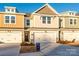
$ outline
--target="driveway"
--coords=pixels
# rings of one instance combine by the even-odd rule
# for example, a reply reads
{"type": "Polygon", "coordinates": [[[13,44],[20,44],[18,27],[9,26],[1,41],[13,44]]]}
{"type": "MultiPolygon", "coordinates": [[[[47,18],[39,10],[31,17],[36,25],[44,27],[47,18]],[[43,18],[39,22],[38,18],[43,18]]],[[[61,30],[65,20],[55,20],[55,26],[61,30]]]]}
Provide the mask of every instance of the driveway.
{"type": "Polygon", "coordinates": [[[20,48],[20,44],[0,44],[0,56],[15,56],[19,55],[20,48]]]}
{"type": "Polygon", "coordinates": [[[65,45],[61,45],[57,47],[49,52],[43,55],[48,56],[79,56],[79,47],[69,46],[65,45]]]}
{"type": "Polygon", "coordinates": [[[19,55],[26,56],[79,56],[79,47],[72,46],[64,45],[56,43],[49,43],[47,44],[46,42],[46,46],[42,44],[44,44],[45,43],[41,44],[41,48],[42,47],[40,52],[24,53],[19,55]]]}
{"type": "Polygon", "coordinates": [[[41,51],[39,52],[26,53],[19,54],[22,56],[42,56],[46,54],[48,54],[48,52],[52,51],[52,50],[60,45],[61,44],[53,43],[46,43],[42,42],[41,44],[40,42],[40,47],[41,51]]]}
{"type": "Polygon", "coordinates": [[[64,45],[56,43],[41,43],[40,47],[41,45],[41,51],[39,52],[25,53],[19,54],[20,48],[20,44],[0,44],[0,56],[79,56],[79,47],[72,46],[64,45]]]}

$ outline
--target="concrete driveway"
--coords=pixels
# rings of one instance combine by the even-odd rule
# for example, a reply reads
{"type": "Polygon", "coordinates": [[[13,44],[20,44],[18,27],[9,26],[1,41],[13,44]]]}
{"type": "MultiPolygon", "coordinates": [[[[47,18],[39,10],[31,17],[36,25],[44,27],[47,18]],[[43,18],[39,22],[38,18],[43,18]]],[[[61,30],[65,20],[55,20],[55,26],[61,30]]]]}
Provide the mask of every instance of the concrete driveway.
{"type": "Polygon", "coordinates": [[[42,42],[41,44],[40,42],[40,47],[41,51],[39,52],[26,53],[19,54],[22,56],[45,56],[43,55],[48,54],[48,52],[52,51],[52,50],[60,45],[61,44],[53,43],[46,43],[42,42]]]}
{"type": "Polygon", "coordinates": [[[65,45],[61,45],[57,47],[49,52],[43,55],[48,56],[79,56],[79,47],[71,46],[65,45]]]}
{"type": "Polygon", "coordinates": [[[45,43],[41,44],[41,51],[39,52],[25,53],[19,55],[26,56],[79,56],[79,47],[72,46],[64,45],[56,43],[48,43],[47,45],[47,42],[45,46],[44,44],[45,43]]]}
{"type": "Polygon", "coordinates": [[[39,52],[25,53],[19,54],[20,48],[20,44],[0,44],[0,56],[79,56],[79,47],[72,46],[64,45],[56,43],[41,43],[41,51],[39,52]]]}
{"type": "Polygon", "coordinates": [[[18,56],[19,54],[20,48],[20,44],[0,44],[0,56],[18,56]]]}

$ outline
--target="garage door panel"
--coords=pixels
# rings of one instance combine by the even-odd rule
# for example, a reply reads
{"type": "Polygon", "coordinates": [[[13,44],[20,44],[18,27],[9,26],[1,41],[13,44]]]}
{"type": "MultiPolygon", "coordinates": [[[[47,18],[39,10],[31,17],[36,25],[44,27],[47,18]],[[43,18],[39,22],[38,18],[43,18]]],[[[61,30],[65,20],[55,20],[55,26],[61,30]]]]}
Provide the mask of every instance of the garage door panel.
{"type": "Polygon", "coordinates": [[[64,31],[63,37],[65,41],[66,40],[73,41],[71,40],[75,39],[75,41],[79,41],[79,31],[73,31],[75,32],[68,31],[64,31]]]}
{"type": "Polygon", "coordinates": [[[73,37],[72,33],[64,33],[64,40],[68,40],[72,41],[73,37]],[[71,35],[71,36],[70,37],[70,35],[71,35]]]}
{"type": "Polygon", "coordinates": [[[34,32],[35,42],[56,42],[56,38],[57,34],[56,32],[51,32],[43,33],[45,32],[39,33],[41,32],[36,32],[35,34],[34,32]]]}
{"type": "Polygon", "coordinates": [[[1,30],[0,35],[0,41],[6,43],[20,43],[22,40],[21,41],[22,37],[22,32],[18,31],[8,32],[3,31],[3,33],[1,30]]]}

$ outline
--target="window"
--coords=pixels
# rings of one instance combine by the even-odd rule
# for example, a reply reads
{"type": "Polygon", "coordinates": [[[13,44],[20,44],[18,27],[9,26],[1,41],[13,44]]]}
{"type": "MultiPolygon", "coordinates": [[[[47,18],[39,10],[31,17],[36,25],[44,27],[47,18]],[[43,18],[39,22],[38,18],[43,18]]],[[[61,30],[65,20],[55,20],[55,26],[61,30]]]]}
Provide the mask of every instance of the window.
{"type": "Polygon", "coordinates": [[[7,9],[8,12],[10,12],[10,9],[7,9]]]}
{"type": "Polygon", "coordinates": [[[42,16],[42,23],[46,23],[46,16],[42,16]]]}
{"type": "Polygon", "coordinates": [[[10,23],[8,24],[15,23],[16,20],[14,19],[16,19],[14,15],[6,15],[4,21],[6,23],[10,23]]]}
{"type": "Polygon", "coordinates": [[[15,16],[11,16],[11,23],[15,23],[15,16]]]}
{"type": "Polygon", "coordinates": [[[5,16],[5,23],[9,23],[10,21],[9,20],[9,16],[5,16]]]}
{"type": "Polygon", "coordinates": [[[70,24],[76,24],[77,23],[76,19],[72,18],[74,19],[70,19],[70,24]]]}
{"type": "Polygon", "coordinates": [[[73,19],[70,19],[70,24],[73,24],[73,19]]]}
{"type": "Polygon", "coordinates": [[[51,17],[47,16],[42,16],[42,23],[47,24],[45,23],[50,24],[51,22],[51,17]]]}
{"type": "Polygon", "coordinates": [[[73,13],[70,12],[69,14],[71,15],[73,13]]]}
{"type": "Polygon", "coordinates": [[[26,21],[26,25],[29,26],[30,24],[30,20],[28,18],[26,21]]]}
{"type": "Polygon", "coordinates": [[[74,15],[74,13],[71,14],[74,15]]]}
{"type": "Polygon", "coordinates": [[[47,23],[50,24],[51,22],[51,17],[47,17],[47,23]]]}
{"type": "Polygon", "coordinates": [[[70,12],[69,15],[74,15],[74,13],[72,12],[70,12]]]}
{"type": "Polygon", "coordinates": [[[14,12],[14,9],[11,9],[11,12],[14,12]]]}
{"type": "Polygon", "coordinates": [[[76,24],[76,19],[74,19],[74,24],[76,24]]]}

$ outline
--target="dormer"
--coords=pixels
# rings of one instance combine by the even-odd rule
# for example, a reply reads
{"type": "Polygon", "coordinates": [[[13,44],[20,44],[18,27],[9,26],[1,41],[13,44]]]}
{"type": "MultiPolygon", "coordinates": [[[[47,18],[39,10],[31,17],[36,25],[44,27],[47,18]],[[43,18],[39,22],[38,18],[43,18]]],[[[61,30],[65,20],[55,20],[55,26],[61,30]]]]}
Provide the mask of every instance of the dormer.
{"type": "Polygon", "coordinates": [[[76,12],[74,11],[64,11],[66,12],[62,12],[61,15],[71,16],[75,16],[76,14],[76,12]]]}
{"type": "Polygon", "coordinates": [[[16,7],[13,7],[5,6],[5,12],[14,13],[16,13],[16,7]]]}
{"type": "Polygon", "coordinates": [[[72,15],[72,16],[76,14],[76,12],[74,11],[70,11],[69,10],[68,15],[72,15]]]}

